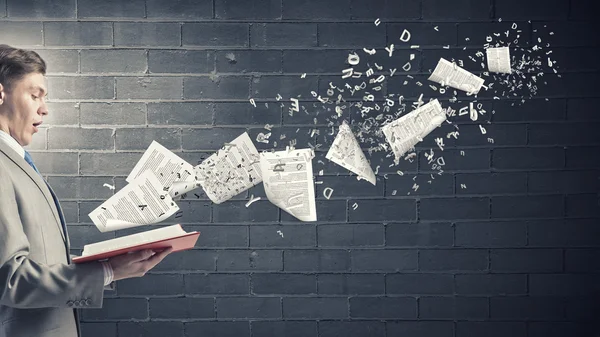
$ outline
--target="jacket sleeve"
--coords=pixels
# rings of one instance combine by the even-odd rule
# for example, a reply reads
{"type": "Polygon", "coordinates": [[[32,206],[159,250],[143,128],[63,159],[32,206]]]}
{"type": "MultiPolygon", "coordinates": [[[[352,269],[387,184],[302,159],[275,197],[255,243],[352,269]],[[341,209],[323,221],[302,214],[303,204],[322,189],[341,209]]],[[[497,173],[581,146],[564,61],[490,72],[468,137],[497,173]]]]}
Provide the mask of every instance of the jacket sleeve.
{"type": "Polygon", "coordinates": [[[97,308],[102,306],[103,298],[104,277],[102,265],[97,262],[78,264],[56,264],[50,265],[29,259],[30,245],[23,229],[13,182],[8,176],[4,168],[0,164],[0,305],[19,308],[67,307],[80,308],[97,308]]]}

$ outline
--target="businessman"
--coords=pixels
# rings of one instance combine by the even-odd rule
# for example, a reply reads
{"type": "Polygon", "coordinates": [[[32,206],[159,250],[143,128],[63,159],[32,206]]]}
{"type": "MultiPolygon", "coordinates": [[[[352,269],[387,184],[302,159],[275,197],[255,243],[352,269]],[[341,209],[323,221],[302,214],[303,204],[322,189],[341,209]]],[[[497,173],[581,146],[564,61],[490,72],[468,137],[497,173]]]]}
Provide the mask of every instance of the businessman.
{"type": "Polygon", "coordinates": [[[0,44],[0,337],[76,337],[81,336],[77,308],[97,308],[102,306],[104,288],[116,280],[142,276],[172,251],[168,249],[161,252],[145,251],[118,256],[107,261],[78,264],[71,264],[67,229],[60,205],[54,193],[37,169],[30,155],[23,147],[29,145],[48,112],[46,101],[46,63],[37,53],[0,44]]]}

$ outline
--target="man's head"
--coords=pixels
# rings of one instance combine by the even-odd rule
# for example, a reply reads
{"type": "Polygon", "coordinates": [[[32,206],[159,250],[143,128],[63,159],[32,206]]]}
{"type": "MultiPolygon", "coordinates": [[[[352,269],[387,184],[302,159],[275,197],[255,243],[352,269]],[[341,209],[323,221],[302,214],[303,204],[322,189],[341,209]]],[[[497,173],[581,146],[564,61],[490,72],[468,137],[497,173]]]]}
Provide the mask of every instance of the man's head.
{"type": "Polygon", "coordinates": [[[45,62],[36,52],[14,48],[7,45],[0,45],[0,130],[10,134],[20,145],[25,146],[31,143],[33,134],[38,131],[37,127],[41,124],[43,116],[48,114],[45,98],[47,92],[45,80],[46,66],[45,62]]]}

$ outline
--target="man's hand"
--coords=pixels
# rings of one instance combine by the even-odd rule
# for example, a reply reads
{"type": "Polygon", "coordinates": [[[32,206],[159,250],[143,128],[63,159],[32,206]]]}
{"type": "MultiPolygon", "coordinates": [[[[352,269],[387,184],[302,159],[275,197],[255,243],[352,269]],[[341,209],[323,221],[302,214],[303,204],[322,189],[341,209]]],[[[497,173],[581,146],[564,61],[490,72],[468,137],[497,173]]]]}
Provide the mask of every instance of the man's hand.
{"type": "Polygon", "coordinates": [[[144,276],[147,272],[153,268],[169,254],[173,251],[172,247],[158,252],[151,250],[146,250],[138,251],[133,253],[120,255],[109,259],[108,261],[111,265],[113,269],[114,279],[115,281],[123,279],[138,277],[144,276]]]}

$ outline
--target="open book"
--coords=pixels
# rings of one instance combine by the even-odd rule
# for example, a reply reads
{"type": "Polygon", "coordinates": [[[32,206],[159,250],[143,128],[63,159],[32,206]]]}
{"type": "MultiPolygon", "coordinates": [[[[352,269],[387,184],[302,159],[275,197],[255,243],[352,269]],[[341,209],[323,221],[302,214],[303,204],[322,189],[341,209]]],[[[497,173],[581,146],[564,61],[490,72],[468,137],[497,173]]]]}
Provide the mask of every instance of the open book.
{"type": "Polygon", "coordinates": [[[163,249],[173,247],[173,251],[180,251],[193,248],[200,234],[199,232],[185,232],[179,224],[170,226],[103,241],[91,244],[85,245],[81,256],[73,258],[73,263],[80,263],[105,259],[130,252],[140,251],[146,249],[163,249]]]}

